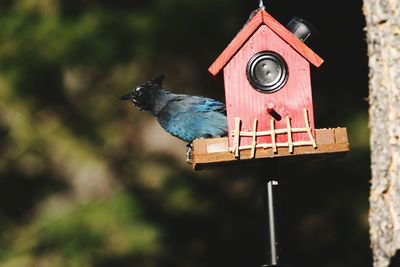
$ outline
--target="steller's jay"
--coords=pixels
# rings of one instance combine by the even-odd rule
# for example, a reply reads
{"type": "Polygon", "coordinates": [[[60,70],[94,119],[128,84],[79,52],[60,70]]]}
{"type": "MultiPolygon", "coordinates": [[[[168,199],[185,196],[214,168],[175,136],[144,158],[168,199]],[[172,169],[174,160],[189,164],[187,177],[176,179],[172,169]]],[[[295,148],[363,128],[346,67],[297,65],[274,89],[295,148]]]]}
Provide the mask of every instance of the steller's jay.
{"type": "Polygon", "coordinates": [[[191,152],[191,144],[194,139],[199,138],[207,138],[227,136],[226,112],[225,105],[219,101],[209,98],[198,96],[194,96],[179,94],[175,94],[167,90],[163,86],[164,74],[163,74],[136,87],[133,91],[126,95],[120,97],[121,100],[130,100],[138,108],[143,111],[149,111],[155,116],[160,124],[166,131],[184,141],[188,142],[188,150],[186,159],[190,162],[191,152]]]}

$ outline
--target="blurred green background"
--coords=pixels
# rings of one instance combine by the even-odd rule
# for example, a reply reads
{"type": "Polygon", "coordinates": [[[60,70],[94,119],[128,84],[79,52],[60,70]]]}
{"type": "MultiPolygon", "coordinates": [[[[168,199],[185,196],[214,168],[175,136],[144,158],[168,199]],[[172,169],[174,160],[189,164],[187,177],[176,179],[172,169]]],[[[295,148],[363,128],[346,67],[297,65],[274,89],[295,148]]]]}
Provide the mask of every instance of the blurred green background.
{"type": "MultiPolygon", "coordinates": [[[[0,0],[0,266],[59,266],[100,267],[104,266],[175,267],[219,266],[246,267],[264,265],[264,230],[262,214],[262,194],[263,174],[256,168],[232,168],[194,173],[185,161],[186,144],[166,134],[150,114],[141,112],[117,98],[134,87],[160,73],[167,73],[166,87],[175,92],[203,95],[223,100],[223,76],[213,77],[206,71],[208,67],[241,28],[252,11],[258,7],[258,1],[206,0],[142,0],[0,0]]],[[[319,36],[310,40],[310,46],[326,61],[320,69],[313,69],[313,89],[317,128],[347,126],[351,142],[351,151],[344,159],[285,165],[281,169],[280,220],[279,224],[285,262],[297,267],[363,267],[371,265],[368,234],[369,145],[368,120],[368,68],[361,0],[328,2],[315,0],[293,1],[264,1],[268,11],[284,25],[295,15],[310,21],[319,31],[319,36]]]]}

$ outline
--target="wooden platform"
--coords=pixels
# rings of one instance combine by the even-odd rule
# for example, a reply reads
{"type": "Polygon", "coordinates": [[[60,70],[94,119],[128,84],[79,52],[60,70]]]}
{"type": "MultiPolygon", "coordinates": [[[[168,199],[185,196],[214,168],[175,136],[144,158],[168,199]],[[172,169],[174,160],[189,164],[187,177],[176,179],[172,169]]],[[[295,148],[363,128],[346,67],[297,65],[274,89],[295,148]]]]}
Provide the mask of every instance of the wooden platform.
{"type": "Polygon", "coordinates": [[[227,137],[210,139],[198,139],[193,142],[193,153],[192,166],[195,171],[206,169],[232,165],[245,164],[256,164],[272,158],[291,159],[322,158],[344,156],[349,150],[349,143],[346,128],[336,128],[332,129],[315,129],[317,148],[310,146],[299,146],[294,148],[293,153],[290,153],[288,148],[279,148],[275,154],[272,148],[257,148],[254,159],[251,156],[251,150],[240,151],[239,158],[236,158],[229,150],[227,137]]]}

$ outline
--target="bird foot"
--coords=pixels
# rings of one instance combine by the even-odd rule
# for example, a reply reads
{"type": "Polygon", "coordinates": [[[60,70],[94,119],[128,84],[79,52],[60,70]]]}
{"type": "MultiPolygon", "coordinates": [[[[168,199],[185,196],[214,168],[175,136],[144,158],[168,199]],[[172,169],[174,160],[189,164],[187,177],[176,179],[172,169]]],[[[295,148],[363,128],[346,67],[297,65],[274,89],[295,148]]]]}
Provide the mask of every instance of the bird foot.
{"type": "Polygon", "coordinates": [[[189,164],[192,164],[192,150],[193,146],[192,143],[189,143],[187,146],[186,158],[186,162],[189,164]]]}

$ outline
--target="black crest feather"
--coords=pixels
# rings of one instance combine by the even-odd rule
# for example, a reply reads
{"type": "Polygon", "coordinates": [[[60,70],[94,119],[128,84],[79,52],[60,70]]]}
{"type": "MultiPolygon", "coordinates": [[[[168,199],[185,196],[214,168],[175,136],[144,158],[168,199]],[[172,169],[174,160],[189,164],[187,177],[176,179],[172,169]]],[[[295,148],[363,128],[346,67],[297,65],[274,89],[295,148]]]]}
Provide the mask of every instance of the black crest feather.
{"type": "Polygon", "coordinates": [[[165,78],[165,74],[161,74],[151,80],[150,81],[151,84],[155,84],[156,85],[161,86],[163,85],[163,81],[165,78]]]}

